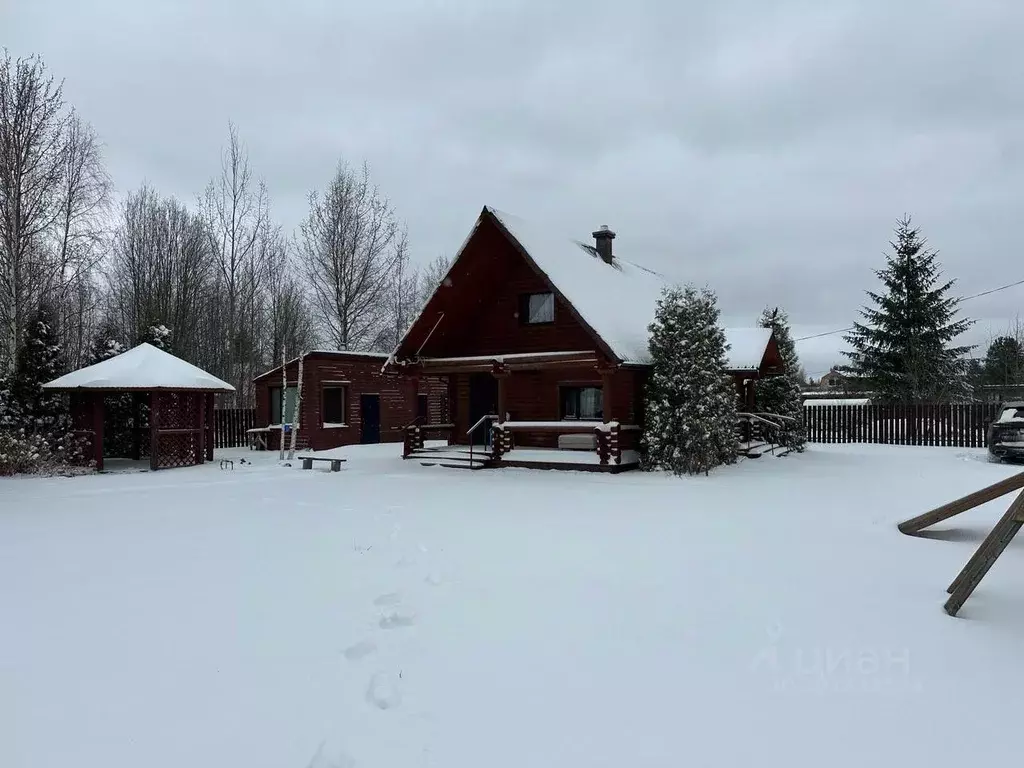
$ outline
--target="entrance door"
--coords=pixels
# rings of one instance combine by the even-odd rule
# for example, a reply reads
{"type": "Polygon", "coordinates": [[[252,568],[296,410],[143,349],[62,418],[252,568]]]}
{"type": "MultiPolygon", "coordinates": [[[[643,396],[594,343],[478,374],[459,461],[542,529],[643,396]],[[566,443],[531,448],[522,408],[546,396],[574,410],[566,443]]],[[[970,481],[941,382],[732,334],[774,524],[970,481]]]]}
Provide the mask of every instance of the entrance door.
{"type": "MultiPolygon", "coordinates": [[[[469,386],[469,421],[467,428],[471,427],[484,416],[490,414],[496,414],[498,402],[498,390],[497,381],[490,373],[475,373],[470,375],[469,386]]],[[[490,422],[478,428],[470,437],[473,443],[477,445],[490,445],[490,422]]]]}
{"type": "Polygon", "coordinates": [[[380,442],[380,396],[375,394],[361,394],[360,399],[361,431],[360,443],[365,444],[374,444],[380,442]]]}

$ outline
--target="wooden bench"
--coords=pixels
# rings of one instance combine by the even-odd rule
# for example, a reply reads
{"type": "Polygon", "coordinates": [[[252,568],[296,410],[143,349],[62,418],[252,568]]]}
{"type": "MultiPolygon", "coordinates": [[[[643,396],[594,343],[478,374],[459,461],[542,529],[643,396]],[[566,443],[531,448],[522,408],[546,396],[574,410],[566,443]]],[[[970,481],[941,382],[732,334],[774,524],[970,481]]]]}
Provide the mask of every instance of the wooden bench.
{"type": "Polygon", "coordinates": [[[335,472],[340,471],[341,464],[348,459],[340,458],[305,456],[300,456],[299,458],[302,462],[302,469],[307,470],[312,469],[314,461],[330,462],[330,471],[335,472]]]}

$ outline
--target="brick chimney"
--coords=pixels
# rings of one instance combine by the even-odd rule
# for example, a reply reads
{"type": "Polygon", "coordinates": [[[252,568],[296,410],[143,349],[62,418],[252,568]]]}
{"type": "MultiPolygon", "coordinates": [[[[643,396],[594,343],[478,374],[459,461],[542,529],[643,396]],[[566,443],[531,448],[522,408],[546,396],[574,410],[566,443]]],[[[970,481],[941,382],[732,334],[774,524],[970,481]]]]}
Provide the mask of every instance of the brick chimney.
{"type": "Polygon", "coordinates": [[[604,262],[608,264],[613,264],[613,256],[612,241],[616,235],[607,225],[601,225],[598,231],[592,232],[596,245],[596,249],[604,262]]]}

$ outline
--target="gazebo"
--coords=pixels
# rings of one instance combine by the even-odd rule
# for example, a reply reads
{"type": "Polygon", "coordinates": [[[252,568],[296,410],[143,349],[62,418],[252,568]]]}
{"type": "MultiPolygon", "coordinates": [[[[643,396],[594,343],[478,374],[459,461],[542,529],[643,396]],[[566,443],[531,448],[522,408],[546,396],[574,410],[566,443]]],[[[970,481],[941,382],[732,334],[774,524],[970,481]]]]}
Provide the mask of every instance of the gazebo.
{"type": "Polygon", "coordinates": [[[213,459],[214,393],[235,392],[233,386],[178,358],[147,343],[143,343],[124,353],[68,374],[43,385],[43,389],[70,393],[73,431],[78,436],[91,438],[91,455],[100,471],[104,464],[104,397],[123,395],[131,398],[131,459],[140,460],[148,456],[151,470],[196,465],[213,459]]]}

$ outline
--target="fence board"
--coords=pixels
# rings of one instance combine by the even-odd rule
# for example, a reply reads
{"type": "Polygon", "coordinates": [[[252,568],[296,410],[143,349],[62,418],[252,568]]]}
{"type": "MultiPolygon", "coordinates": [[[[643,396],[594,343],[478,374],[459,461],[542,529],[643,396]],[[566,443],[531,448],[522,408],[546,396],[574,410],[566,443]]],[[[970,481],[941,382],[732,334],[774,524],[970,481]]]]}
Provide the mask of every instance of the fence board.
{"type": "MultiPolygon", "coordinates": [[[[908,405],[851,405],[803,406],[807,437],[810,442],[825,443],[863,443],[971,448],[987,447],[987,428],[996,415],[998,405],[994,403],[921,403],[908,405]]],[[[232,429],[223,429],[218,419],[218,447],[228,447],[226,441],[232,442],[232,447],[245,444],[245,431],[253,426],[254,410],[237,410],[232,413],[238,425],[232,429]]]]}
{"type": "Polygon", "coordinates": [[[214,448],[232,448],[243,447],[247,445],[247,430],[255,427],[255,409],[215,409],[214,438],[214,448]]]}

